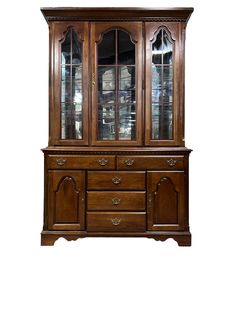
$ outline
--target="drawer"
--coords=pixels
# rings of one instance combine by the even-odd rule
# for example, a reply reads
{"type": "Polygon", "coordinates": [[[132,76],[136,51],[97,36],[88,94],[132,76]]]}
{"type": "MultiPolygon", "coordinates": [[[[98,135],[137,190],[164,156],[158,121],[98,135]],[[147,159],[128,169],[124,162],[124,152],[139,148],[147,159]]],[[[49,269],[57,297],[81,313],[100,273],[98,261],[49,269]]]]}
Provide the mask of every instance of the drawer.
{"type": "Polygon", "coordinates": [[[87,231],[110,231],[114,232],[125,231],[146,231],[146,216],[145,212],[131,212],[133,213],[127,212],[98,212],[94,213],[89,211],[87,214],[87,231]]]}
{"type": "Polygon", "coordinates": [[[87,178],[87,189],[90,190],[145,190],[145,172],[139,171],[103,171],[99,172],[93,171],[89,171],[87,178]]]}
{"type": "Polygon", "coordinates": [[[118,156],[117,159],[117,168],[118,170],[131,169],[138,169],[142,170],[147,169],[152,170],[157,169],[155,170],[182,169],[184,168],[184,156],[118,156]]]}
{"type": "Polygon", "coordinates": [[[124,210],[145,211],[145,199],[146,193],[142,191],[138,192],[122,192],[120,191],[116,192],[112,191],[108,192],[109,191],[103,192],[97,192],[91,191],[93,192],[87,192],[87,210],[110,210],[108,211],[124,210]]]}
{"type": "Polygon", "coordinates": [[[48,157],[48,168],[51,169],[115,169],[115,156],[106,156],[76,155],[54,155],[48,157]]]}

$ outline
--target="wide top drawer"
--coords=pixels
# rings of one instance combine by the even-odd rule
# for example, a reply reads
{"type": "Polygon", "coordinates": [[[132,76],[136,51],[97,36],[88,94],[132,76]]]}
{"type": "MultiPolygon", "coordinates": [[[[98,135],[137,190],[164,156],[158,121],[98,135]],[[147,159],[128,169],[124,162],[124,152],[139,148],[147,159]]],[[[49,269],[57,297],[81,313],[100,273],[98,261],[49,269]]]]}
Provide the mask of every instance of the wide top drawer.
{"type": "Polygon", "coordinates": [[[48,158],[48,169],[102,169],[100,170],[107,169],[115,169],[115,156],[111,156],[101,155],[97,156],[89,155],[49,155],[48,158]]]}
{"type": "Polygon", "coordinates": [[[134,169],[139,170],[146,170],[144,169],[153,170],[157,170],[162,169],[160,170],[177,169],[183,169],[184,167],[184,156],[118,156],[117,159],[117,169],[120,170],[130,170],[134,169]]]}

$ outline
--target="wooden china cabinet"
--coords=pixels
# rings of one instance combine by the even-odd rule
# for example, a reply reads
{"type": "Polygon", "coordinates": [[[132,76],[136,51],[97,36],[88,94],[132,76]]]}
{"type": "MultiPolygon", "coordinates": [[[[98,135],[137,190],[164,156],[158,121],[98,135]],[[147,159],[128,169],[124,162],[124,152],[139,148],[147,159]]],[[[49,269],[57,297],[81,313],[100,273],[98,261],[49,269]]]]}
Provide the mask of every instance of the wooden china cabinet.
{"type": "Polygon", "coordinates": [[[49,68],[49,146],[43,150],[45,163],[45,186],[44,223],[41,239],[41,245],[52,245],[60,236],[70,240],[92,236],[105,237],[146,237],[158,240],[174,239],[182,246],[191,246],[188,216],[188,161],[191,150],[185,147],[184,136],[184,49],[186,24],[194,8],[175,8],[171,9],[141,8],[42,8],[41,10],[49,26],[50,59],[49,68]]]}

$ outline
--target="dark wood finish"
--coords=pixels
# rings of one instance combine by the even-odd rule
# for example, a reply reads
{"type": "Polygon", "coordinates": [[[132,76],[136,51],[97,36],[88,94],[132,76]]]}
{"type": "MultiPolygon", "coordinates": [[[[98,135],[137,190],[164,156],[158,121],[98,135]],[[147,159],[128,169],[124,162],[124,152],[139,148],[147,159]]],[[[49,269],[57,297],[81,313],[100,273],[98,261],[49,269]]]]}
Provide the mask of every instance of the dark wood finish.
{"type": "Polygon", "coordinates": [[[123,169],[130,170],[134,169],[136,170],[157,169],[168,170],[183,169],[184,167],[184,157],[182,156],[132,156],[126,155],[128,156],[118,156],[117,159],[117,169],[120,170],[125,170],[123,169]]]}
{"type": "Polygon", "coordinates": [[[141,129],[142,125],[142,80],[139,78],[142,78],[142,22],[133,22],[132,24],[127,22],[107,22],[102,23],[91,23],[91,40],[90,44],[91,50],[90,58],[92,63],[92,73],[91,82],[93,76],[95,79],[95,84],[92,84],[92,145],[101,146],[115,146],[113,145],[122,146],[134,146],[141,145],[142,139],[141,129]],[[98,75],[97,70],[97,46],[98,42],[102,39],[104,33],[112,29],[118,29],[126,31],[135,45],[135,64],[136,72],[135,70],[136,93],[135,91],[136,97],[136,140],[108,140],[104,141],[98,140],[98,133],[97,128],[98,114],[97,110],[98,106],[97,101],[98,98],[97,93],[97,89],[98,84],[97,79],[98,75]]]}
{"type": "Polygon", "coordinates": [[[145,172],[139,171],[128,172],[126,171],[102,171],[98,172],[92,171],[88,171],[87,178],[87,189],[90,190],[146,190],[145,177],[145,172]]]}
{"type": "Polygon", "coordinates": [[[88,22],[79,22],[72,24],[69,22],[62,22],[58,23],[50,23],[50,74],[49,81],[50,79],[49,88],[49,127],[50,131],[49,138],[49,145],[88,145],[88,90],[89,90],[88,85],[88,39],[87,35],[89,31],[88,22]],[[74,140],[61,140],[61,120],[60,116],[61,108],[61,93],[60,89],[61,83],[61,66],[60,62],[61,58],[61,44],[67,31],[70,26],[76,31],[78,38],[82,41],[83,59],[82,57],[83,81],[83,139],[81,140],[78,139],[74,140]]]}
{"type": "Polygon", "coordinates": [[[118,232],[121,231],[135,231],[133,232],[141,231],[145,231],[146,227],[146,212],[131,212],[133,213],[127,212],[95,212],[97,213],[91,212],[87,212],[87,231],[104,231],[102,232],[110,231],[114,231],[118,232]]]}
{"type": "Polygon", "coordinates": [[[145,237],[163,241],[171,237],[181,246],[191,246],[191,235],[189,228],[188,190],[189,156],[191,150],[185,147],[184,136],[184,49],[186,24],[194,8],[47,8],[41,8],[49,26],[49,146],[43,149],[45,173],[44,224],[41,236],[41,245],[52,245],[60,237],[70,240],[87,237],[145,237]],[[103,141],[97,139],[97,81],[93,87],[93,78],[97,76],[97,44],[107,30],[114,29],[126,30],[135,46],[136,74],[136,140],[103,141]],[[151,135],[151,44],[160,28],[166,29],[174,44],[173,65],[173,138],[169,140],[152,140],[151,135]],[[61,44],[69,28],[74,30],[82,44],[83,64],[82,80],[83,84],[83,140],[61,139],[61,85],[61,44]]]}
{"type": "Polygon", "coordinates": [[[181,91],[179,87],[180,81],[180,54],[181,32],[181,28],[179,23],[175,23],[159,22],[161,23],[153,22],[149,23],[145,23],[146,43],[146,76],[145,86],[146,94],[145,92],[146,116],[146,123],[145,144],[153,146],[153,145],[162,146],[182,146],[183,142],[183,138],[180,136],[182,135],[180,131],[181,128],[180,123],[182,119],[183,112],[179,111],[180,103],[181,91]],[[173,89],[174,109],[173,116],[173,140],[157,140],[151,139],[151,114],[152,96],[151,98],[152,90],[152,84],[151,77],[152,79],[151,69],[152,61],[151,50],[151,46],[154,39],[157,34],[162,27],[168,31],[174,43],[173,66],[173,89]]]}
{"type": "Polygon", "coordinates": [[[85,226],[85,205],[84,207],[85,199],[85,173],[80,171],[49,171],[48,174],[48,230],[83,230],[85,226]]]}
{"type": "Polygon", "coordinates": [[[110,169],[115,169],[115,156],[110,156],[102,155],[96,156],[84,155],[80,156],[72,155],[66,155],[62,156],[60,155],[56,155],[54,156],[49,156],[48,159],[48,168],[51,169],[100,169],[102,170],[107,169],[112,170],[110,169]]]}
{"type": "Polygon", "coordinates": [[[151,171],[147,173],[147,202],[148,224],[148,230],[183,230],[187,227],[184,226],[185,208],[185,191],[184,172],[179,171],[175,171],[167,172],[160,171],[153,172],[151,171]]]}
{"type": "Polygon", "coordinates": [[[102,21],[123,20],[134,21],[139,20],[144,21],[148,20],[163,21],[170,21],[187,22],[193,12],[193,8],[186,8],[182,7],[174,8],[149,8],[121,7],[115,8],[113,7],[107,8],[102,7],[98,8],[88,8],[84,7],[80,8],[72,7],[71,8],[65,7],[59,7],[55,8],[41,8],[42,13],[47,21],[57,21],[66,20],[70,21],[83,20],[87,20],[91,21],[96,20],[102,21]]]}
{"type": "Polygon", "coordinates": [[[124,210],[145,211],[146,205],[145,206],[146,198],[146,192],[134,191],[136,192],[112,191],[100,192],[88,191],[87,194],[87,211],[108,210],[113,211],[120,210],[124,210]]]}

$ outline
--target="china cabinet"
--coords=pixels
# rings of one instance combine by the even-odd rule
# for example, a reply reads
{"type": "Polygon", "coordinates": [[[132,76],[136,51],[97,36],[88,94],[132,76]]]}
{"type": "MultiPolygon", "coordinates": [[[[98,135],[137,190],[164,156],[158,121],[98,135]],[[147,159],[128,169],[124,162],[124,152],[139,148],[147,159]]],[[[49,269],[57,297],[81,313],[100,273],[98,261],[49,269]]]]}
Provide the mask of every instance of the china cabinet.
{"type": "Polygon", "coordinates": [[[52,245],[60,236],[70,240],[87,237],[146,237],[161,240],[172,238],[182,246],[191,246],[191,235],[189,230],[188,207],[188,161],[191,150],[185,147],[184,136],[184,52],[186,24],[192,12],[193,8],[60,8],[42,8],[41,10],[49,26],[49,146],[43,150],[45,173],[44,222],[41,238],[41,245],[52,245]]]}

